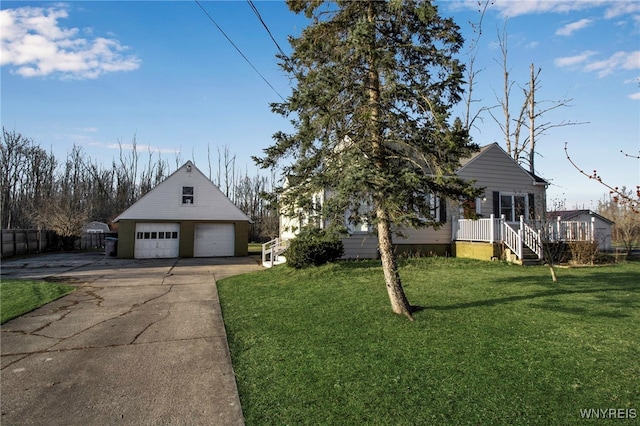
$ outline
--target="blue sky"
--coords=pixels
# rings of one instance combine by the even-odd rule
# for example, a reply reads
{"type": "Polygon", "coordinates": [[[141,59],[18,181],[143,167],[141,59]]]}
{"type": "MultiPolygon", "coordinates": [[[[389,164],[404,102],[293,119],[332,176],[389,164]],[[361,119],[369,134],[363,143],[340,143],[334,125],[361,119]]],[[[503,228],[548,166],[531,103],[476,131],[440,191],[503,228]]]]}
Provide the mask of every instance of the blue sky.
{"type": "MultiPolygon", "coordinates": [[[[217,165],[217,148],[227,145],[236,156],[236,165],[253,175],[257,170],[250,159],[272,143],[271,135],[278,130],[290,130],[287,120],[270,112],[269,104],[291,93],[291,80],[277,67],[276,47],[246,1],[200,1],[203,7],[273,87],[269,87],[206,16],[195,1],[141,1],[1,2],[1,125],[25,135],[63,160],[74,144],[81,146],[88,156],[107,165],[118,155],[119,142],[127,150],[134,137],[144,158],[148,151],[169,161],[172,166],[192,159],[201,170],[208,171],[207,148],[211,148],[211,164],[217,165]]],[[[501,55],[497,35],[507,23],[510,78],[515,82],[511,101],[517,111],[522,102],[520,87],[528,83],[530,63],[542,69],[536,98],[541,101],[572,99],[569,107],[552,110],[538,122],[584,122],[589,124],[552,128],[538,140],[537,173],[553,183],[548,190],[549,201],[565,200],[568,207],[594,207],[607,190],[579,174],[566,159],[563,148],[566,141],[573,160],[590,174],[595,168],[604,181],[633,188],[640,183],[640,161],[621,154],[637,155],[640,150],[640,1],[495,0],[485,15],[476,60],[475,106],[493,106],[502,95],[501,55]]],[[[284,3],[273,1],[254,2],[279,45],[289,53],[287,35],[298,35],[308,21],[288,11],[284,3]]],[[[478,21],[477,0],[465,1],[437,1],[442,15],[454,17],[468,41],[476,36],[468,22],[478,21]]],[[[504,147],[502,134],[490,115],[485,112],[473,132],[474,141],[482,145],[497,141],[504,147]]]]}

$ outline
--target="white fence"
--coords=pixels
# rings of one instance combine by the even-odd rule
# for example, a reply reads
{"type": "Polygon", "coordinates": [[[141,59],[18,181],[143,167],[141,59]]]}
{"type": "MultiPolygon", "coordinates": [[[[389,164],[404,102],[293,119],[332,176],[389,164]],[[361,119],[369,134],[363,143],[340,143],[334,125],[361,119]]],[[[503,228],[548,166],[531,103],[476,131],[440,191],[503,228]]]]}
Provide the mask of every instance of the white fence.
{"type": "Polygon", "coordinates": [[[519,226],[511,225],[507,223],[504,216],[498,219],[492,214],[490,218],[472,219],[455,219],[452,228],[452,241],[504,242],[519,258],[523,258],[523,247],[527,247],[537,255],[540,260],[542,256],[542,242],[550,242],[595,241],[595,218],[590,221],[564,221],[559,217],[556,221],[544,222],[533,222],[526,223],[521,215],[519,226]]]}
{"type": "MultiPolygon", "coordinates": [[[[563,221],[559,218],[545,223],[535,222],[525,222],[521,220],[520,228],[524,230],[528,240],[533,244],[533,234],[539,234],[542,241],[551,242],[595,241],[595,218],[590,221],[563,221]]],[[[497,219],[492,214],[490,218],[472,219],[455,219],[452,228],[452,241],[475,241],[490,242],[503,241],[507,238],[505,228],[506,223],[504,216],[497,219]]]]}

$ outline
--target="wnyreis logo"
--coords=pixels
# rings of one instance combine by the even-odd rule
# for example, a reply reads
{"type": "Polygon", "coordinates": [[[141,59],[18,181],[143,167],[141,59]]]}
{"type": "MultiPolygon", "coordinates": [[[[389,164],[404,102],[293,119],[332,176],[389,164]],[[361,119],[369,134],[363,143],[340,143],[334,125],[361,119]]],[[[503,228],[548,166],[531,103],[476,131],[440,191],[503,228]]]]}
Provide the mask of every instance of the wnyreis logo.
{"type": "Polygon", "coordinates": [[[637,419],[637,412],[635,408],[608,408],[604,409],[594,408],[590,408],[586,409],[581,409],[580,414],[581,418],[588,419],[637,419]]]}

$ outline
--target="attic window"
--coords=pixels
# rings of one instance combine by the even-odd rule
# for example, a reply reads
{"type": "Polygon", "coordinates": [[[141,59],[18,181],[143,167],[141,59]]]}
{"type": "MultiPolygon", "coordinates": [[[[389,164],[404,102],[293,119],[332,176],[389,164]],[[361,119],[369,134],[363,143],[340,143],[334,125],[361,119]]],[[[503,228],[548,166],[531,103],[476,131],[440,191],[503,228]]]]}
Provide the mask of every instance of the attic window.
{"type": "Polygon", "coordinates": [[[185,186],[183,187],[182,188],[182,202],[183,206],[184,204],[189,205],[194,204],[194,187],[190,186],[185,186]]]}

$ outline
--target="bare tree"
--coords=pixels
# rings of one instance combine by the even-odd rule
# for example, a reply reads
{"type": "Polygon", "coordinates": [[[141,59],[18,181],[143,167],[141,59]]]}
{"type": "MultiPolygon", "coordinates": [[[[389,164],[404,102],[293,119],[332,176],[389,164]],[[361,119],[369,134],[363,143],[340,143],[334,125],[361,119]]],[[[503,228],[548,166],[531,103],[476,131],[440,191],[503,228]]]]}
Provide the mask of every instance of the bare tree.
{"type": "Polygon", "coordinates": [[[476,120],[482,120],[482,113],[493,108],[485,106],[481,107],[475,112],[473,109],[474,104],[481,101],[474,99],[474,91],[476,82],[476,78],[482,70],[476,69],[476,61],[480,44],[480,40],[483,34],[483,22],[488,6],[493,3],[491,0],[478,0],[478,10],[479,16],[477,22],[468,22],[476,35],[475,38],[471,39],[467,53],[468,58],[466,70],[466,74],[467,88],[466,93],[462,95],[465,106],[465,115],[464,126],[468,133],[475,124],[476,120]]]}
{"type": "Polygon", "coordinates": [[[8,131],[3,126],[0,147],[0,193],[1,227],[5,229],[30,228],[30,212],[38,208],[45,198],[53,191],[54,179],[54,171],[57,165],[55,157],[39,147],[30,139],[15,131],[8,131]]]}
{"type": "MultiPolygon", "coordinates": [[[[599,202],[597,209],[598,213],[615,222],[613,226],[612,235],[612,240],[622,245],[629,255],[633,249],[640,244],[640,215],[631,209],[630,203],[620,203],[619,196],[610,194],[608,198],[599,202]]],[[[632,191],[622,187],[618,192],[629,198],[633,197],[632,191]]]]}
{"type": "Polygon", "coordinates": [[[531,173],[535,173],[536,141],[549,130],[553,128],[583,124],[587,123],[564,120],[558,122],[540,122],[543,116],[558,108],[571,106],[572,98],[564,98],[557,100],[546,100],[540,101],[536,100],[536,94],[541,88],[540,76],[542,71],[541,67],[536,70],[534,63],[530,64],[530,73],[528,86],[520,87],[523,95],[523,100],[516,114],[512,113],[512,101],[513,97],[512,90],[516,82],[512,80],[508,63],[508,35],[505,22],[502,32],[497,35],[501,53],[500,65],[503,73],[503,92],[501,97],[496,96],[502,115],[501,119],[493,113],[493,108],[488,109],[491,116],[500,128],[504,136],[506,151],[514,160],[521,164],[528,164],[531,173]],[[529,132],[523,132],[526,128],[529,132]]]}
{"type": "Polygon", "coordinates": [[[79,208],[65,199],[60,195],[56,195],[48,203],[35,213],[34,218],[39,227],[54,231],[61,239],[63,249],[68,250],[73,249],[74,240],[81,235],[83,225],[87,223],[89,219],[88,209],[84,208],[79,208]]]}

